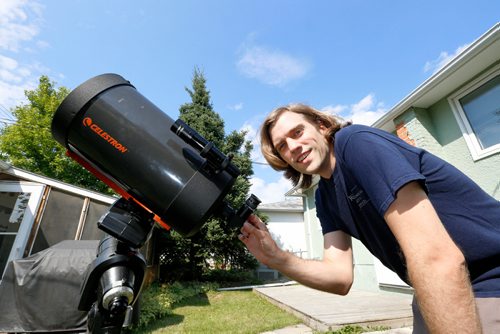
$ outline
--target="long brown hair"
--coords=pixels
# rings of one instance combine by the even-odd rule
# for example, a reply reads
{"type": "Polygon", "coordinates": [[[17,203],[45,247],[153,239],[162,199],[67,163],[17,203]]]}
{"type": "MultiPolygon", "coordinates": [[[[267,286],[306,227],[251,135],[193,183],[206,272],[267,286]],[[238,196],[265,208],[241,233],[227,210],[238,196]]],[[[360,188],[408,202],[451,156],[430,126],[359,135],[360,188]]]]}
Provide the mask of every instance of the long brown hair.
{"type": "Polygon", "coordinates": [[[323,112],[304,104],[291,104],[286,106],[280,107],[274,110],[267,116],[262,125],[260,130],[261,144],[261,150],[264,157],[273,169],[280,171],[284,171],[284,176],[292,182],[293,186],[299,185],[300,188],[305,189],[311,186],[312,180],[312,175],[303,174],[294,169],[286,162],[281,157],[273,145],[271,138],[270,132],[275,123],[283,113],[288,111],[304,115],[310,121],[314,124],[323,125],[327,130],[326,136],[328,141],[332,141],[336,132],[342,128],[352,123],[345,122],[342,118],[323,112]]]}

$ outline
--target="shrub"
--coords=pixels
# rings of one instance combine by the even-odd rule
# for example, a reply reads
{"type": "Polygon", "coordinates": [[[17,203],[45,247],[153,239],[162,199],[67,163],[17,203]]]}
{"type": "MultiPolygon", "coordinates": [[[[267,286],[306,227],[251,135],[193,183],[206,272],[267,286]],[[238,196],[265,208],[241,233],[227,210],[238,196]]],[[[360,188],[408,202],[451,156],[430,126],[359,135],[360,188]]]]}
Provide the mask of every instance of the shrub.
{"type": "Polygon", "coordinates": [[[139,321],[133,328],[142,328],[172,313],[172,308],[174,304],[183,300],[183,299],[204,293],[210,290],[214,290],[218,288],[217,284],[211,283],[185,282],[176,282],[171,284],[153,284],[144,290],[142,292],[139,303],[140,312],[139,321]]]}
{"type": "Polygon", "coordinates": [[[233,270],[216,269],[205,272],[202,276],[202,280],[208,282],[212,282],[216,283],[222,287],[229,287],[247,285],[252,285],[261,284],[262,282],[255,277],[254,271],[250,270],[233,270]]]}

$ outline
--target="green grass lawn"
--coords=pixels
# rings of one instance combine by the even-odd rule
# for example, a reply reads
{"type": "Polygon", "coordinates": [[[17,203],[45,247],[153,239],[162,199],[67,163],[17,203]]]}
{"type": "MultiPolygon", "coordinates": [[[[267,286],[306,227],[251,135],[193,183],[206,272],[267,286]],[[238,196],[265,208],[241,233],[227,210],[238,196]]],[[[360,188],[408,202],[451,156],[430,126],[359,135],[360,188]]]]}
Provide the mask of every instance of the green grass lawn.
{"type": "Polygon", "coordinates": [[[150,333],[207,333],[238,333],[255,334],[300,323],[299,319],[273,305],[251,291],[226,291],[222,292],[210,291],[209,292],[185,299],[174,306],[171,314],[144,329],[132,331],[137,334],[150,333]]]}

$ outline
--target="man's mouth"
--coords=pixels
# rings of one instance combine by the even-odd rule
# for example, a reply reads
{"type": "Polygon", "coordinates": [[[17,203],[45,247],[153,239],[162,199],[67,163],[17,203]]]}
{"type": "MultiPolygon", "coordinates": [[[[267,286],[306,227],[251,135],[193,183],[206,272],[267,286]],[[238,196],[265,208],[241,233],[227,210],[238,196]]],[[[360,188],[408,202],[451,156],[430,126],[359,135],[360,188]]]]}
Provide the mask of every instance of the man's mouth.
{"type": "Polygon", "coordinates": [[[297,162],[299,162],[299,163],[303,161],[303,160],[307,158],[310,153],[310,151],[308,151],[302,154],[298,157],[297,162]]]}

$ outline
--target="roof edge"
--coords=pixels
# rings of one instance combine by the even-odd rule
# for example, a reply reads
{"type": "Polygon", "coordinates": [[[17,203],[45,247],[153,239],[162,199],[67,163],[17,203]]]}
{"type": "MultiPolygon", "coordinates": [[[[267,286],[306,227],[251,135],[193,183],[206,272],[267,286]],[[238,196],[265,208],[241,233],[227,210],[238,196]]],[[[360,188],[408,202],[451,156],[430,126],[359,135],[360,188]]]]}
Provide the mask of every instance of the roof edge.
{"type": "Polygon", "coordinates": [[[112,204],[117,198],[94,191],[90,190],[77,186],[72,185],[61,181],[20,169],[5,163],[8,168],[0,168],[0,173],[4,173],[30,181],[48,185],[49,186],[69,192],[75,193],[85,197],[89,197],[96,200],[106,203],[112,204]]]}
{"type": "Polygon", "coordinates": [[[399,102],[385,114],[375,122],[371,126],[384,129],[393,128],[393,124],[388,126],[389,122],[396,117],[412,106],[415,101],[422,97],[468,63],[472,59],[496,40],[495,36],[499,34],[500,30],[500,22],[497,22],[495,25],[473,42],[463,51],[444,66],[437,72],[427,79],[399,102]]]}

